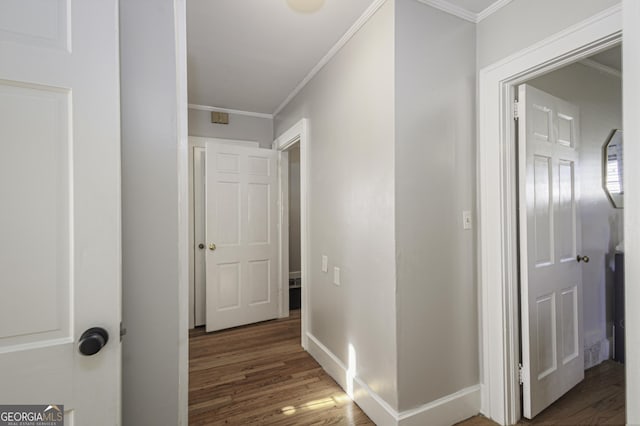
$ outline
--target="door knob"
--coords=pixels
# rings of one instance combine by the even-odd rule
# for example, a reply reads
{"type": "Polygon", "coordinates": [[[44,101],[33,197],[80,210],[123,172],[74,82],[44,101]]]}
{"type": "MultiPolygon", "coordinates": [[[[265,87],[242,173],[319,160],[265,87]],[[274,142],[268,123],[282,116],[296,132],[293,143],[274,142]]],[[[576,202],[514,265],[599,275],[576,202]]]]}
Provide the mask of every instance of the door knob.
{"type": "Polygon", "coordinates": [[[199,249],[204,249],[205,247],[206,246],[202,243],[201,242],[198,246],[199,249]]]}
{"type": "Polygon", "coordinates": [[[584,255],[585,256],[577,255],[576,258],[577,262],[582,262],[587,263],[591,260],[590,259],[588,256],[584,255]]]}
{"type": "Polygon", "coordinates": [[[212,251],[216,250],[216,245],[214,243],[210,243],[209,245],[209,249],[212,251]]]}
{"type": "Polygon", "coordinates": [[[97,353],[105,346],[108,341],[109,336],[107,331],[103,328],[99,327],[95,327],[87,330],[82,334],[79,340],[79,352],[85,356],[89,356],[93,355],[97,353]]]}

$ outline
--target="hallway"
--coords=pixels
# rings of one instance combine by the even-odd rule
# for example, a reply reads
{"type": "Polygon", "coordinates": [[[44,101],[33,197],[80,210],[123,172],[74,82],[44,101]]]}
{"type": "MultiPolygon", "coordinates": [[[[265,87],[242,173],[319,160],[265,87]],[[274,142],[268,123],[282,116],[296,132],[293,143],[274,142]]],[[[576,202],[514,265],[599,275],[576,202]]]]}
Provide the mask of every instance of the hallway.
{"type": "Polygon", "coordinates": [[[371,421],[360,409],[300,346],[300,311],[291,311],[291,318],[272,321],[206,334],[203,327],[190,330],[189,425],[251,424],[304,425],[318,424],[373,425],[371,421]]]}

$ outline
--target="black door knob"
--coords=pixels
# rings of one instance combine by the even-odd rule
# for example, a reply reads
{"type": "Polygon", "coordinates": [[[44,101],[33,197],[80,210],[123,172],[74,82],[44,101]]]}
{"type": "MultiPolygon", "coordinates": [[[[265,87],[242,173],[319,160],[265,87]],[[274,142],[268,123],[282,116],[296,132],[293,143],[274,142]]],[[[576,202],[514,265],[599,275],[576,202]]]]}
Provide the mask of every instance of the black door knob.
{"type": "Polygon", "coordinates": [[[201,242],[198,246],[199,249],[204,249],[205,247],[206,246],[202,243],[201,242]]]}
{"type": "Polygon", "coordinates": [[[101,350],[105,346],[108,341],[108,332],[104,329],[100,327],[95,327],[87,330],[82,334],[79,340],[79,352],[86,356],[90,356],[95,354],[101,350]]]}

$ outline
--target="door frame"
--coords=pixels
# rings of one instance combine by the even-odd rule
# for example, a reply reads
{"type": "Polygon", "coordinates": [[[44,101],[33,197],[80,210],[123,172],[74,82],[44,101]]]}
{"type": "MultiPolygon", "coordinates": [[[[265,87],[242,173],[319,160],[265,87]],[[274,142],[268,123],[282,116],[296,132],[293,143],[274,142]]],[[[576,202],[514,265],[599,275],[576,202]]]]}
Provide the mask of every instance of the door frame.
{"type": "Polygon", "coordinates": [[[515,125],[513,113],[516,86],[537,76],[562,67],[620,43],[622,39],[622,5],[616,5],[596,15],[479,71],[477,183],[479,221],[478,234],[479,248],[478,265],[481,348],[480,359],[481,383],[481,413],[501,424],[514,424],[521,418],[521,393],[518,374],[520,339],[519,333],[518,266],[518,232],[516,188],[518,184],[515,125]]]}
{"type": "MultiPolygon", "coordinates": [[[[300,152],[300,202],[301,206],[300,217],[301,252],[301,345],[306,351],[308,347],[309,311],[310,290],[309,257],[309,208],[308,204],[309,196],[309,149],[308,120],[303,118],[279,136],[273,143],[273,149],[279,151],[280,155],[296,144],[299,144],[300,152]]],[[[289,317],[289,312],[288,297],[288,212],[284,212],[281,201],[279,225],[280,251],[279,279],[282,290],[280,312],[280,317],[289,317]]],[[[279,177],[280,195],[288,193],[288,171],[280,170],[279,177]]],[[[283,166],[283,162],[279,160],[279,167],[283,166]]]]}

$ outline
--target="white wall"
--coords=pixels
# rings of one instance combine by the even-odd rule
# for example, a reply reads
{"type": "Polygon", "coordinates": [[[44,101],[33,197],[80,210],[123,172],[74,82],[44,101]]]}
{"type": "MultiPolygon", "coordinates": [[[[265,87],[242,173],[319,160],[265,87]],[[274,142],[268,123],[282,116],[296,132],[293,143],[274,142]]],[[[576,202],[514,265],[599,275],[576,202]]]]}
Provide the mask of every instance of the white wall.
{"type": "MultiPolygon", "coordinates": [[[[577,63],[533,80],[529,84],[555,96],[571,102],[580,108],[581,136],[579,149],[582,241],[582,254],[590,256],[590,262],[583,265],[583,302],[585,350],[608,338],[612,338],[613,308],[613,288],[615,277],[613,271],[615,248],[623,238],[623,210],[613,208],[602,188],[602,146],[612,129],[622,129],[622,80],[577,63]]],[[[602,361],[585,351],[585,366],[590,367],[602,361]]],[[[602,356],[607,356],[607,349],[603,348],[602,356]]]]}
{"type": "Polygon", "coordinates": [[[300,176],[300,150],[299,144],[289,151],[289,272],[301,272],[301,219],[300,176]]]}
{"type": "Polygon", "coordinates": [[[281,134],[303,117],[309,118],[309,138],[310,184],[309,193],[310,283],[304,283],[310,290],[310,332],[345,364],[349,365],[348,348],[351,343],[355,350],[358,377],[391,406],[397,408],[395,279],[394,198],[394,1],[387,1],[376,13],[288,105],[275,119],[276,136],[281,134]],[[336,266],[341,268],[341,286],[332,285],[333,273],[321,273],[321,257],[328,254],[330,272],[336,266]]]}
{"type": "Polygon", "coordinates": [[[462,229],[462,211],[475,208],[475,25],[413,0],[398,0],[396,6],[396,167],[396,229],[399,390],[400,409],[405,410],[424,404],[471,386],[479,382],[475,232],[462,229]]]}
{"type": "Polygon", "coordinates": [[[189,108],[189,116],[188,130],[190,136],[197,136],[219,138],[224,139],[247,140],[259,142],[261,147],[270,149],[274,139],[273,130],[273,121],[272,119],[233,114],[229,114],[229,125],[211,123],[211,112],[189,108]]]}
{"type": "Polygon", "coordinates": [[[477,62],[479,70],[516,52],[584,20],[601,11],[620,3],[620,0],[513,0],[512,2],[480,22],[477,26],[477,62]]]}
{"type": "Polygon", "coordinates": [[[177,95],[175,14],[178,7],[184,8],[184,3],[171,0],[129,0],[120,2],[121,109],[122,119],[122,167],[123,321],[128,333],[123,340],[122,402],[123,426],[181,425],[181,415],[184,411],[180,393],[185,384],[179,381],[180,364],[179,343],[187,333],[186,312],[180,307],[179,286],[180,275],[179,226],[178,142],[180,133],[177,106],[177,95]]]}
{"type": "MultiPolygon", "coordinates": [[[[625,358],[626,376],[626,416],[627,424],[640,424],[640,404],[636,404],[640,397],[640,312],[637,308],[640,300],[640,243],[640,184],[640,167],[625,167],[624,174],[625,194],[625,320],[627,325],[625,338],[626,350],[625,358]]],[[[623,8],[624,18],[623,69],[625,77],[623,82],[624,134],[625,140],[632,142],[625,145],[625,157],[634,160],[640,158],[640,144],[636,143],[640,138],[640,69],[640,2],[636,0],[624,0],[623,8]]]]}

